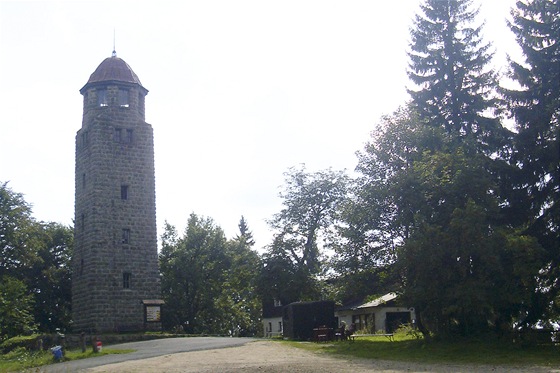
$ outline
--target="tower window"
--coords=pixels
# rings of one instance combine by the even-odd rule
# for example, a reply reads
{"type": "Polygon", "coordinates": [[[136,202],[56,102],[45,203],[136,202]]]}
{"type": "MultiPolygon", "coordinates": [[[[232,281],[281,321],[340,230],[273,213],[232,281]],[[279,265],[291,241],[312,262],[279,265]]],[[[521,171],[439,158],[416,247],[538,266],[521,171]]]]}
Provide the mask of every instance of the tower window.
{"type": "Polygon", "coordinates": [[[82,147],[86,147],[88,144],[88,133],[87,131],[83,131],[81,135],[82,141],[82,147]]]}
{"type": "Polygon", "coordinates": [[[133,140],[133,130],[131,129],[127,129],[115,128],[114,137],[114,141],[118,143],[127,144],[131,144],[133,140]]]}
{"type": "Polygon", "coordinates": [[[98,90],[97,93],[97,98],[98,104],[100,107],[104,107],[108,106],[107,91],[105,90],[98,90]]]}
{"type": "Polygon", "coordinates": [[[126,135],[124,141],[124,142],[128,144],[132,143],[133,135],[133,130],[131,129],[126,129],[126,135]]]}
{"type": "Polygon", "coordinates": [[[127,200],[128,198],[128,185],[121,185],[121,199],[123,200],[127,200]]]}
{"type": "Polygon", "coordinates": [[[129,92],[130,91],[126,90],[119,89],[118,93],[119,105],[121,107],[129,107],[129,92]]]}
{"type": "Polygon", "coordinates": [[[123,288],[125,289],[129,289],[130,287],[131,273],[126,272],[124,273],[123,274],[123,288]]]}
{"type": "Polygon", "coordinates": [[[122,232],[122,244],[129,244],[130,242],[130,229],[123,229],[122,232]]]}
{"type": "Polygon", "coordinates": [[[114,141],[118,143],[122,142],[122,129],[118,128],[115,129],[114,137],[114,141]]]}

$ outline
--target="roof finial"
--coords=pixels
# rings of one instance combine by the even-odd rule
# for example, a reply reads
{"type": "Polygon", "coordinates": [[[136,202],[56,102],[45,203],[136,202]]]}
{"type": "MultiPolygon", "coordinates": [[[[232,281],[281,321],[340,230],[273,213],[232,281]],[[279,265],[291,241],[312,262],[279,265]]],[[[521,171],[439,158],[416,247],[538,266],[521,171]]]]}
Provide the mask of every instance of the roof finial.
{"type": "Polygon", "coordinates": [[[116,33],[114,28],[114,35],[113,46],[112,57],[116,57],[117,56],[116,51],[115,44],[117,43],[115,42],[116,38],[115,35],[116,33]]]}

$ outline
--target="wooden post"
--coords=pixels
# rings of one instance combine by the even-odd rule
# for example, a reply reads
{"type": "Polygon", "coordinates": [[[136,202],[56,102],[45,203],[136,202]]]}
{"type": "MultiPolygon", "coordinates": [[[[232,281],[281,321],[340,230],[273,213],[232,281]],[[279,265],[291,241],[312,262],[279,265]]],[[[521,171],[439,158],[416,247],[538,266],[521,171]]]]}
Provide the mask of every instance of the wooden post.
{"type": "Polygon", "coordinates": [[[97,336],[94,336],[92,339],[92,345],[93,351],[94,353],[98,353],[97,342],[97,336]]]}
{"type": "Polygon", "coordinates": [[[82,331],[80,334],[80,344],[82,352],[82,353],[86,352],[86,343],[85,332],[82,331]]]}

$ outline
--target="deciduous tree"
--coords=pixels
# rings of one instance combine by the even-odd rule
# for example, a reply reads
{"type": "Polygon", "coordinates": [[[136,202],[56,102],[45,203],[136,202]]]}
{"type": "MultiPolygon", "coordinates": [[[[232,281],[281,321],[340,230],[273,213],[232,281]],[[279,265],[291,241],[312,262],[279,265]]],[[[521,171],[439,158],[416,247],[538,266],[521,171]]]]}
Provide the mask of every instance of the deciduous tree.
{"type": "Polygon", "coordinates": [[[227,240],[222,229],[215,224],[212,219],[191,214],[184,235],[180,237],[173,226],[166,223],[165,231],[162,237],[162,248],[160,256],[160,267],[162,274],[162,292],[166,305],[164,315],[164,327],[168,329],[179,328],[191,333],[207,333],[238,336],[256,335],[259,326],[260,306],[255,288],[257,275],[260,267],[258,255],[252,251],[246,240],[248,230],[233,240],[227,240]]]}
{"type": "Polygon", "coordinates": [[[488,159],[483,153],[467,154],[463,147],[446,140],[449,134],[440,127],[426,126],[413,111],[403,109],[384,119],[382,125],[361,154],[357,170],[361,172],[348,215],[346,231],[342,230],[347,245],[341,245],[338,258],[358,269],[370,268],[370,273],[385,268],[393,268],[394,279],[400,280],[402,299],[405,303],[416,307],[420,329],[427,335],[471,335],[511,326],[527,309],[528,303],[535,288],[541,253],[539,245],[533,240],[503,224],[500,207],[503,202],[497,192],[496,179],[486,166],[488,159]]]}
{"type": "Polygon", "coordinates": [[[7,182],[0,185],[0,278],[6,276],[10,276],[21,279],[22,271],[27,268],[31,267],[39,259],[37,255],[37,250],[39,246],[37,223],[33,218],[31,207],[25,200],[22,194],[12,191],[7,182]]]}
{"type": "Polygon", "coordinates": [[[58,329],[63,331],[69,329],[71,322],[71,268],[70,263],[73,250],[73,229],[57,223],[42,223],[38,232],[40,244],[38,251],[39,260],[28,270],[27,282],[34,296],[34,316],[40,330],[47,332],[53,332],[58,329]]]}
{"type": "Polygon", "coordinates": [[[160,264],[163,277],[162,290],[167,312],[164,321],[166,328],[181,326],[187,331],[198,333],[215,333],[221,316],[215,306],[214,302],[219,296],[221,287],[229,262],[226,256],[226,239],[222,230],[210,219],[191,214],[183,238],[178,238],[174,228],[168,225],[161,242],[164,247],[160,256],[160,264]]]}
{"type": "Polygon", "coordinates": [[[33,305],[33,295],[30,294],[25,284],[21,281],[10,276],[3,276],[0,282],[0,341],[9,338],[36,330],[36,326],[34,322],[32,311],[33,305]]]}
{"type": "MultiPolygon", "coordinates": [[[[5,299],[15,299],[5,292],[14,291],[20,291],[25,287],[26,297],[21,301],[32,308],[30,312],[34,324],[40,331],[51,332],[56,329],[67,330],[70,326],[71,282],[71,275],[69,263],[73,247],[73,229],[56,223],[37,222],[32,216],[31,206],[26,202],[22,194],[12,191],[5,183],[0,185],[0,281],[6,281],[7,285],[4,289],[5,299]]],[[[23,320],[27,317],[22,313],[23,320]]]]}
{"type": "MultiPolygon", "coordinates": [[[[334,223],[338,217],[339,208],[346,197],[348,178],[344,172],[329,170],[312,173],[306,172],[305,167],[298,168],[291,168],[286,174],[286,184],[284,190],[280,195],[283,199],[284,208],[269,222],[275,232],[272,243],[268,248],[268,252],[264,259],[265,273],[270,275],[274,273],[274,277],[268,279],[270,286],[272,280],[277,281],[287,277],[278,272],[282,268],[293,272],[288,276],[295,280],[298,285],[295,289],[298,293],[289,296],[298,298],[291,300],[315,300],[320,297],[321,291],[317,276],[321,275],[325,269],[324,255],[325,246],[333,232],[334,223]]],[[[290,285],[277,283],[273,287],[279,290],[290,285]]],[[[270,293],[270,297],[280,297],[280,293],[276,294],[270,293]]]]}

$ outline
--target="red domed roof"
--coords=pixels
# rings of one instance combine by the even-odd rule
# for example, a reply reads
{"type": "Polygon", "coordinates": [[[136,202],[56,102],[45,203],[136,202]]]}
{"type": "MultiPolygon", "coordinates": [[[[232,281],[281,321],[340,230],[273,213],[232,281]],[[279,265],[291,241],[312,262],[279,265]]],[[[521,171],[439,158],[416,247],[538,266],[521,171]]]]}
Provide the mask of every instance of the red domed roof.
{"type": "Polygon", "coordinates": [[[113,56],[105,59],[91,75],[87,83],[80,91],[83,92],[89,85],[102,82],[121,82],[142,85],[138,77],[126,62],[120,58],[116,57],[114,53],[113,56]]]}

